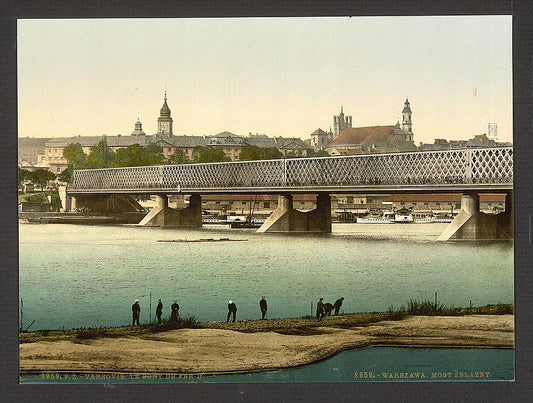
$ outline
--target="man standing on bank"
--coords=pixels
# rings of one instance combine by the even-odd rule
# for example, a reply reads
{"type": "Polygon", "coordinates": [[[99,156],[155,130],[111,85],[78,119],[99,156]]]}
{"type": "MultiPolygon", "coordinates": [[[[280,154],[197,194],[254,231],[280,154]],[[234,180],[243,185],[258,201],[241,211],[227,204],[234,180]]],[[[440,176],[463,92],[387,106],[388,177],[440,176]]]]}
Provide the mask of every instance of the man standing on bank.
{"type": "Polygon", "coordinates": [[[176,322],[178,319],[179,304],[178,305],[177,300],[174,300],[174,302],[171,306],[171,321],[176,322]]]}
{"type": "Polygon", "coordinates": [[[156,308],[156,315],[158,322],[158,324],[161,324],[161,320],[163,305],[160,298],[159,300],[158,298],[158,304],[156,308]]]}
{"type": "Polygon", "coordinates": [[[236,310],[237,312],[236,304],[229,300],[228,307],[227,322],[229,322],[230,316],[233,315],[233,320],[231,321],[235,322],[236,320],[236,310]]]}
{"type": "Polygon", "coordinates": [[[334,306],[335,311],[335,315],[338,315],[339,313],[340,308],[342,305],[344,298],[342,297],[336,301],[335,302],[333,306],[334,306]]]}
{"type": "Polygon", "coordinates": [[[262,314],[262,319],[265,319],[265,315],[267,311],[267,302],[264,295],[262,298],[259,303],[261,312],[262,314]]]}
{"type": "Polygon", "coordinates": [[[317,303],[316,314],[317,319],[320,323],[321,320],[324,315],[324,309],[323,298],[320,298],[319,302],[317,303]]]}
{"type": "Polygon", "coordinates": [[[140,326],[139,322],[140,310],[139,300],[136,300],[134,304],[132,306],[132,313],[133,315],[132,326],[134,326],[136,322],[138,326],[140,326]]]}

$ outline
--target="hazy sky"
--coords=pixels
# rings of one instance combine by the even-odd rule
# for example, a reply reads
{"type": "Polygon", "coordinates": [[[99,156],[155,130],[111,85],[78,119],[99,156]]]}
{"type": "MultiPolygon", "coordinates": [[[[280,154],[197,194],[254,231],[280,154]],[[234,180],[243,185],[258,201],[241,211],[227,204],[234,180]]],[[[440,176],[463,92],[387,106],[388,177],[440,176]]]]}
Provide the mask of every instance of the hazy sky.
{"type": "Polygon", "coordinates": [[[194,19],[134,19],[18,20],[18,61],[19,137],[61,137],[77,135],[130,134],[138,117],[147,135],[155,132],[166,85],[169,106],[172,112],[175,135],[212,135],[226,130],[243,136],[251,132],[277,136],[306,138],[319,127],[327,131],[333,124],[333,117],[343,105],[345,114],[353,116],[353,126],[390,125],[400,119],[405,97],[412,103],[414,142],[433,142],[434,138],[465,139],[487,132],[487,123],[497,122],[499,141],[512,141],[512,45],[511,16],[440,17],[270,18],[194,19]]]}

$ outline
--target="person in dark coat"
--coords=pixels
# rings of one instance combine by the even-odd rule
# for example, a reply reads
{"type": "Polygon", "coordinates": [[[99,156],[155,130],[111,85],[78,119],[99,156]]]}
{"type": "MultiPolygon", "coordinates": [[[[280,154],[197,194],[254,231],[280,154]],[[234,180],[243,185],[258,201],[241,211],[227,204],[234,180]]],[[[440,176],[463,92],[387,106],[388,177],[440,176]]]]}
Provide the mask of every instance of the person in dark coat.
{"type": "Polygon", "coordinates": [[[324,315],[324,309],[323,298],[320,298],[319,302],[317,303],[316,312],[316,316],[318,321],[322,321],[321,320],[324,315]]]}
{"type": "Polygon", "coordinates": [[[233,315],[233,320],[231,321],[235,322],[236,320],[236,310],[237,312],[236,304],[230,300],[229,299],[228,307],[227,322],[229,322],[230,316],[233,315]]]}
{"type": "Polygon", "coordinates": [[[159,300],[158,298],[158,304],[156,308],[156,315],[158,322],[158,324],[161,324],[161,320],[163,305],[160,298],[159,300]]]}
{"type": "Polygon", "coordinates": [[[261,312],[262,314],[262,319],[265,319],[265,315],[267,311],[267,302],[264,295],[262,298],[259,303],[261,312]]]}
{"type": "Polygon", "coordinates": [[[136,300],[134,304],[132,306],[132,313],[133,315],[132,326],[134,326],[136,322],[139,327],[140,325],[139,321],[140,313],[140,309],[139,300],[136,300]]]}
{"type": "Polygon", "coordinates": [[[335,302],[333,306],[334,306],[335,311],[335,315],[338,315],[339,313],[340,308],[342,305],[344,298],[342,297],[336,301],[335,302]]]}
{"type": "Polygon", "coordinates": [[[331,311],[333,310],[334,306],[333,304],[329,303],[325,303],[324,306],[324,316],[331,316],[331,311]]]}
{"type": "Polygon", "coordinates": [[[174,302],[171,306],[171,321],[177,321],[178,319],[178,312],[180,308],[178,302],[177,304],[177,300],[174,300],[174,302]]]}

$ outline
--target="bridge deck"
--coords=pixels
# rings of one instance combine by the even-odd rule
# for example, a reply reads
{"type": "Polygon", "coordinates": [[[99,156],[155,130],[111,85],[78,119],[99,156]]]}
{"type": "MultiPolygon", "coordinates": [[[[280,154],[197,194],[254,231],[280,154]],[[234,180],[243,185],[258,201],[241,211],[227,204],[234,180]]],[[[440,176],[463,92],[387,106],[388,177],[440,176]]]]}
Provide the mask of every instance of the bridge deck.
{"type": "Polygon", "coordinates": [[[465,149],[455,150],[381,154],[353,156],[268,160],[216,163],[169,165],[81,170],[74,171],[74,180],[67,190],[71,194],[100,194],[119,193],[142,194],[169,194],[184,193],[188,194],[229,193],[316,193],[320,192],[335,193],[445,193],[469,191],[504,192],[513,188],[513,147],[497,148],[465,149]]]}

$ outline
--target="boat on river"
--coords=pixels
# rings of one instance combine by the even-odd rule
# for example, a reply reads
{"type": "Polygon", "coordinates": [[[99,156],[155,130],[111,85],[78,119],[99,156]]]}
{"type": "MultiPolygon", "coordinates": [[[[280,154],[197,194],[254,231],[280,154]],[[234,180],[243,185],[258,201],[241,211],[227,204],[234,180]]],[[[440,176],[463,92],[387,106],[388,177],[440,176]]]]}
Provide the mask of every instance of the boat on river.
{"type": "Polygon", "coordinates": [[[119,218],[111,216],[88,216],[63,215],[59,216],[50,216],[28,217],[25,219],[29,223],[61,224],[89,224],[93,225],[100,224],[115,224],[120,223],[119,218]]]}
{"type": "Polygon", "coordinates": [[[362,217],[357,217],[356,222],[356,223],[365,224],[391,224],[395,223],[395,214],[392,212],[385,212],[381,215],[370,215],[362,217]]]}
{"type": "Polygon", "coordinates": [[[403,213],[396,213],[394,216],[394,223],[414,223],[415,221],[412,214],[410,213],[407,214],[403,213]]]}
{"type": "Polygon", "coordinates": [[[258,228],[262,226],[265,220],[264,219],[254,218],[251,216],[245,216],[247,217],[235,219],[230,222],[230,227],[233,228],[258,228]]]}
{"type": "Polygon", "coordinates": [[[401,223],[399,224],[408,223],[432,223],[434,219],[433,215],[415,216],[410,210],[404,209],[396,211],[386,211],[379,215],[370,215],[362,217],[358,217],[356,222],[366,224],[390,224],[401,223]]]}

